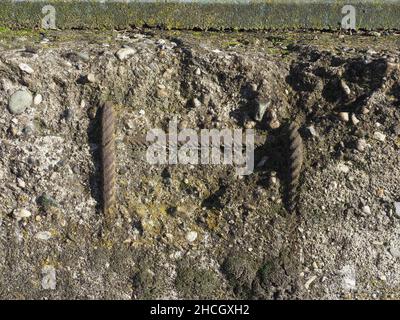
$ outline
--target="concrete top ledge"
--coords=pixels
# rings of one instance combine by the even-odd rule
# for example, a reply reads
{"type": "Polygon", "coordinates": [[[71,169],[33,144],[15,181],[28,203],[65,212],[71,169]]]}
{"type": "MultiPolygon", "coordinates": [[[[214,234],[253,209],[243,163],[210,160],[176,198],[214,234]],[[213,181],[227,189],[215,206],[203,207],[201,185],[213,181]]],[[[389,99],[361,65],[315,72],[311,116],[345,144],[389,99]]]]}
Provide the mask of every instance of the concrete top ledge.
{"type": "Polygon", "coordinates": [[[198,29],[205,30],[214,29],[218,30],[229,29],[249,30],[272,29],[365,29],[370,30],[393,29],[400,30],[400,1],[392,0],[381,1],[375,0],[341,1],[328,0],[188,0],[57,0],[0,0],[0,27],[19,29],[35,28],[52,29],[120,29],[145,26],[172,29],[198,29]]]}

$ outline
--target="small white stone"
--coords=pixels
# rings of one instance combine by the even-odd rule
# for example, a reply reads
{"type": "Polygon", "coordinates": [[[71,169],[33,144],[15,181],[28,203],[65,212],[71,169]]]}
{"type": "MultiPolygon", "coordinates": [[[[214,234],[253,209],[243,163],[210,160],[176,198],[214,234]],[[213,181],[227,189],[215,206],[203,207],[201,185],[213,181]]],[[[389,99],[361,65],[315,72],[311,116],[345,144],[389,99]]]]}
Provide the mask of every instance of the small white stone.
{"type": "Polygon", "coordinates": [[[354,125],[356,125],[361,121],[353,114],[352,113],[351,120],[354,125]]]}
{"type": "Polygon", "coordinates": [[[257,92],[258,88],[258,85],[255,83],[251,83],[250,85],[251,89],[253,92],[257,92]]]}
{"type": "Polygon", "coordinates": [[[21,188],[25,188],[26,186],[25,182],[20,178],[17,178],[17,185],[21,188]]]}
{"type": "Polygon", "coordinates": [[[13,213],[14,216],[17,220],[18,221],[22,220],[24,218],[28,218],[32,215],[31,212],[25,209],[15,209],[13,213]]]}
{"type": "Polygon", "coordinates": [[[140,111],[139,109],[139,115],[143,115],[141,116],[145,115],[145,110],[141,109],[140,111]]]}
{"type": "Polygon", "coordinates": [[[308,130],[311,135],[315,137],[318,137],[318,134],[314,126],[311,126],[307,127],[308,130]]]}
{"type": "Polygon", "coordinates": [[[201,103],[199,99],[195,98],[194,98],[192,102],[194,107],[197,108],[199,108],[201,105],[201,103]]]}
{"type": "Polygon", "coordinates": [[[96,80],[95,75],[93,73],[89,73],[87,76],[87,81],[91,83],[94,83],[96,80]]]}
{"type": "Polygon", "coordinates": [[[361,114],[365,114],[364,115],[369,113],[371,111],[365,106],[363,106],[361,112],[363,113],[361,114]]]}
{"type": "Polygon", "coordinates": [[[379,277],[379,280],[387,282],[385,281],[387,281],[387,277],[384,275],[379,275],[378,279],[379,277]]]}
{"type": "Polygon", "coordinates": [[[376,131],[375,133],[374,131],[374,139],[378,140],[379,141],[384,142],[386,139],[386,135],[380,132],[376,131]]]}
{"type": "Polygon", "coordinates": [[[357,150],[361,152],[365,151],[366,147],[367,147],[367,143],[365,139],[359,139],[357,142],[356,146],[357,150]]]}
{"type": "Polygon", "coordinates": [[[349,291],[357,289],[356,288],[356,272],[354,267],[350,265],[347,265],[343,267],[339,272],[342,276],[342,286],[345,291],[349,291]]]}
{"type": "Polygon", "coordinates": [[[371,214],[371,210],[369,206],[367,205],[362,208],[363,213],[369,215],[371,214]]]}
{"type": "Polygon", "coordinates": [[[31,106],[33,102],[33,98],[31,92],[27,90],[17,90],[17,91],[13,93],[10,97],[9,102],[9,109],[10,113],[15,115],[22,114],[27,108],[31,106]]]}
{"type": "Polygon", "coordinates": [[[400,258],[400,247],[392,246],[391,247],[389,250],[391,255],[396,258],[400,258]]]}
{"type": "Polygon", "coordinates": [[[39,105],[43,100],[43,98],[41,94],[37,94],[34,98],[33,102],[35,106],[39,105]]]}
{"type": "Polygon", "coordinates": [[[344,91],[348,97],[351,93],[351,90],[347,84],[344,80],[341,80],[341,86],[344,91]]]}
{"type": "Polygon", "coordinates": [[[400,217],[400,202],[396,202],[394,203],[395,205],[395,212],[398,217],[400,217]]]}
{"type": "Polygon", "coordinates": [[[347,173],[350,171],[350,168],[346,165],[343,163],[339,163],[337,166],[337,168],[340,172],[347,173]]]}
{"type": "Polygon", "coordinates": [[[247,120],[244,125],[245,128],[247,129],[251,129],[256,128],[254,127],[258,124],[256,122],[251,120],[247,120]]]}
{"type": "Polygon", "coordinates": [[[339,115],[340,120],[342,120],[344,122],[348,122],[349,120],[349,113],[347,112],[340,112],[339,115]]]}
{"type": "Polygon", "coordinates": [[[193,231],[191,231],[187,233],[186,236],[186,240],[189,242],[194,242],[197,238],[198,235],[197,232],[193,231]]]}
{"type": "Polygon", "coordinates": [[[277,178],[275,176],[271,176],[270,179],[270,184],[272,185],[276,185],[277,183],[277,178]]]}
{"type": "Polygon", "coordinates": [[[180,251],[176,251],[173,255],[175,259],[178,259],[182,257],[182,252],[180,251]]]}
{"type": "Polygon", "coordinates": [[[277,119],[273,120],[269,123],[270,128],[273,129],[277,129],[279,128],[281,124],[280,124],[279,120],[275,120],[277,119]]]}
{"type": "Polygon", "coordinates": [[[56,288],[56,271],[54,267],[55,266],[46,265],[48,266],[44,266],[41,271],[42,275],[42,279],[41,284],[43,289],[48,290],[55,290],[56,288]]]}
{"type": "Polygon", "coordinates": [[[37,233],[36,232],[35,238],[39,240],[43,240],[45,241],[50,239],[51,237],[51,232],[47,231],[41,231],[37,233]]]}
{"type": "Polygon", "coordinates": [[[24,63],[20,63],[19,66],[20,70],[25,72],[26,73],[30,74],[34,73],[34,71],[29,65],[24,63]]]}
{"type": "Polygon", "coordinates": [[[128,47],[129,48],[123,48],[119,50],[116,54],[117,58],[122,61],[126,60],[127,59],[131,56],[135,54],[136,52],[136,50],[128,47]]]}
{"type": "Polygon", "coordinates": [[[195,74],[199,76],[200,74],[201,76],[201,72],[200,68],[198,68],[195,70],[195,74]]]}

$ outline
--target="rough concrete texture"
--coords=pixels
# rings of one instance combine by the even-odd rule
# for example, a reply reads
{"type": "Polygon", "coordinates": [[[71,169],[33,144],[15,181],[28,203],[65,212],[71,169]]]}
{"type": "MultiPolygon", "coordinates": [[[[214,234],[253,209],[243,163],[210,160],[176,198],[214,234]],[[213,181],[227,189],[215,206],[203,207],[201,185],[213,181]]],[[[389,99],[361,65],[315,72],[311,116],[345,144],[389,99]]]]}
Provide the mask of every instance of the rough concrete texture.
{"type": "Polygon", "coordinates": [[[399,36],[395,34],[360,33],[349,35],[334,33],[192,33],[137,30],[129,32],[92,33],[54,32],[45,34],[2,32],[1,37],[0,70],[0,295],[2,299],[72,299],[239,298],[261,299],[328,298],[399,298],[400,218],[395,202],[400,201],[399,170],[400,131],[399,36]],[[145,159],[145,151],[135,148],[135,136],[155,127],[166,129],[173,115],[178,115],[180,127],[197,128],[234,128],[255,127],[258,135],[265,136],[265,143],[255,150],[257,170],[249,176],[238,177],[231,166],[149,165],[145,159]],[[115,225],[110,229],[104,227],[100,196],[99,131],[98,105],[101,99],[112,99],[117,117],[117,199],[115,225]],[[287,167],[287,125],[294,120],[300,123],[306,156],[299,191],[299,217],[286,212],[287,167]],[[20,114],[10,114],[9,101],[14,92],[22,89],[31,92],[35,101],[20,114]],[[267,99],[270,103],[262,121],[254,121],[258,99],[267,99]],[[123,47],[132,53],[122,60],[115,54],[123,47]]]}
{"type": "Polygon", "coordinates": [[[157,1],[144,1],[140,0],[122,1],[41,0],[37,1],[24,1],[1,0],[0,13],[0,26],[14,28],[41,28],[43,18],[54,12],[56,19],[56,28],[63,29],[125,29],[134,26],[160,27],[168,29],[186,29],[217,30],[229,29],[242,30],[277,29],[295,29],[299,28],[316,29],[340,29],[342,19],[348,14],[348,10],[341,11],[346,4],[354,6],[356,13],[356,28],[372,30],[381,29],[400,29],[399,17],[400,13],[400,1],[371,0],[341,0],[337,1],[325,0],[257,0],[253,1],[241,0],[215,0],[181,1],[177,0],[157,1]]]}

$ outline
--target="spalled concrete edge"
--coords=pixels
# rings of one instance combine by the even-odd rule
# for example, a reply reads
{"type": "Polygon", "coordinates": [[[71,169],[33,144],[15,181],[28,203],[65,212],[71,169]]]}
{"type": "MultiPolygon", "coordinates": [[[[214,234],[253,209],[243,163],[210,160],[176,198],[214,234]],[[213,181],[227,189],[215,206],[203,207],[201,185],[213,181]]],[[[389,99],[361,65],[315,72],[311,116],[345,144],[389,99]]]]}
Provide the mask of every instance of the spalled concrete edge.
{"type": "Polygon", "coordinates": [[[0,0],[0,27],[11,28],[42,28],[42,18],[51,14],[51,10],[42,10],[46,6],[53,6],[55,10],[55,24],[58,29],[125,29],[134,26],[162,27],[168,29],[234,29],[249,30],[272,29],[340,29],[342,19],[347,14],[342,12],[343,5],[351,5],[355,8],[356,28],[372,30],[385,29],[400,29],[400,1],[295,1],[272,0],[246,1],[242,0],[230,2],[222,1],[205,1],[187,2],[131,1],[127,2],[115,1],[64,1],[56,0],[20,1],[0,0]]]}

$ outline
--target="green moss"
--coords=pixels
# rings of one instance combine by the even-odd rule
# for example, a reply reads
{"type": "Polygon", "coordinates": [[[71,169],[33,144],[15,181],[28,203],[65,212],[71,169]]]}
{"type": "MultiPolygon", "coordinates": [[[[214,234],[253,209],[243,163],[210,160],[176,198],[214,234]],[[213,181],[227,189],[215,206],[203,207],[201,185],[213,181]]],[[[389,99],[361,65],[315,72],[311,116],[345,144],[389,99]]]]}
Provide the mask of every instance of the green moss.
{"type": "Polygon", "coordinates": [[[134,294],[140,299],[156,299],[161,297],[163,290],[164,281],[165,277],[163,277],[161,272],[155,272],[157,273],[152,272],[148,263],[144,263],[141,267],[138,272],[136,272],[133,278],[133,284],[134,294]]]}
{"type": "Polygon", "coordinates": [[[1,27],[0,25],[0,39],[14,38],[23,37],[33,38],[38,39],[40,32],[39,30],[33,29],[12,29],[8,27],[1,27]]]}
{"type": "Polygon", "coordinates": [[[260,280],[263,285],[267,285],[269,281],[271,276],[276,269],[276,262],[275,262],[271,260],[264,262],[264,263],[261,267],[258,272],[260,280]]]}
{"type": "Polygon", "coordinates": [[[239,41],[231,40],[232,41],[228,41],[223,44],[223,46],[227,48],[232,47],[233,47],[237,46],[241,44],[239,41]]]}
{"type": "MultiPolygon", "coordinates": [[[[237,3],[190,3],[138,2],[123,3],[119,2],[109,3],[67,1],[48,0],[50,1],[20,2],[13,2],[3,1],[0,10],[0,25],[5,27],[26,28],[38,28],[43,17],[42,8],[46,5],[52,5],[56,8],[57,18],[57,27],[63,29],[79,28],[100,30],[129,28],[133,25],[139,27],[145,25],[154,27],[159,26],[165,29],[190,29],[199,28],[205,30],[209,29],[222,30],[228,28],[232,30],[278,29],[291,28],[337,29],[343,17],[341,11],[344,1],[321,1],[313,4],[297,2],[293,0],[285,2],[280,1],[255,1],[247,4],[237,3]]],[[[398,3],[386,1],[380,1],[376,3],[368,2],[357,4],[357,28],[376,29],[383,28],[398,29],[399,25],[398,19],[400,8],[398,3]]]]}
{"type": "Polygon", "coordinates": [[[53,207],[58,207],[58,205],[56,201],[53,198],[46,194],[43,194],[37,198],[37,203],[45,212],[47,211],[53,207]]]}
{"type": "Polygon", "coordinates": [[[256,261],[250,256],[246,254],[232,253],[227,257],[222,266],[222,270],[233,289],[236,295],[240,298],[247,298],[251,297],[252,289],[252,284],[257,274],[258,269],[258,265],[256,261]]]}
{"type": "Polygon", "coordinates": [[[193,266],[189,266],[185,264],[178,267],[177,275],[175,283],[176,283],[176,287],[182,296],[186,299],[195,298],[206,299],[210,299],[213,295],[219,286],[219,282],[215,273],[209,270],[201,269],[197,268],[193,266]]]}

